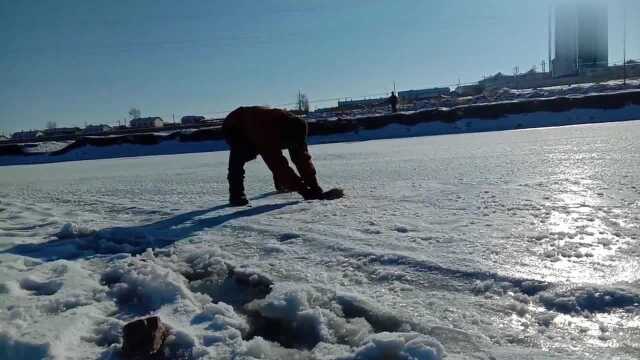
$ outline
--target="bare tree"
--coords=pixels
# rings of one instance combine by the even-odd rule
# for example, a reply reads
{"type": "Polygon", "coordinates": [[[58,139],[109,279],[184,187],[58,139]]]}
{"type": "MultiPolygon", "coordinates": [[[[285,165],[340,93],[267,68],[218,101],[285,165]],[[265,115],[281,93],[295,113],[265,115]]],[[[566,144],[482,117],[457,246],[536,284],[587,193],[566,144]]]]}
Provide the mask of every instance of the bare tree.
{"type": "Polygon", "coordinates": [[[310,108],[309,101],[307,95],[301,92],[298,93],[297,106],[297,110],[303,113],[308,113],[310,108]]]}
{"type": "Polygon", "coordinates": [[[130,109],[128,113],[129,115],[132,119],[139,118],[141,117],[141,113],[140,109],[134,107],[130,109]]]}
{"type": "Polygon", "coordinates": [[[56,129],[57,127],[57,123],[54,121],[47,121],[46,126],[47,129],[56,129]]]}

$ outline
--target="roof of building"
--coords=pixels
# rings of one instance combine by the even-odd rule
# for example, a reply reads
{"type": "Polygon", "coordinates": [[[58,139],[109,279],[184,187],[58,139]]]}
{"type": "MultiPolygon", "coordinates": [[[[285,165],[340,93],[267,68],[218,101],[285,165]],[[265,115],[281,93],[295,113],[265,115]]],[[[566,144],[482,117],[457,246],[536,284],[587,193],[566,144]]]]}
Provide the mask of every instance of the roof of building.
{"type": "Polygon", "coordinates": [[[38,135],[42,136],[43,134],[44,133],[40,130],[31,130],[27,131],[22,131],[16,132],[12,134],[12,138],[25,137],[37,137],[38,135]]]}

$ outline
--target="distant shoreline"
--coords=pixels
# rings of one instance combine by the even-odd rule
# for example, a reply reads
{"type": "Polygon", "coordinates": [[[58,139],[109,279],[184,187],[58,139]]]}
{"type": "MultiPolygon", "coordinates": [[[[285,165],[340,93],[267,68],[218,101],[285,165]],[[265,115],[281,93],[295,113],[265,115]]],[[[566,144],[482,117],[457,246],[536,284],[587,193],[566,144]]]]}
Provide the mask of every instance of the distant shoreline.
{"type": "MultiPolygon", "coordinates": [[[[531,99],[424,110],[415,112],[309,122],[310,144],[317,144],[437,135],[484,132],[595,123],[640,120],[640,90],[628,90],[612,93],[572,96],[538,99],[531,99]]],[[[0,166],[37,164],[98,159],[221,151],[227,150],[219,126],[185,132],[133,134],[103,137],[95,136],[84,137],[53,151],[42,153],[33,153],[24,145],[0,145],[0,166]]]]}

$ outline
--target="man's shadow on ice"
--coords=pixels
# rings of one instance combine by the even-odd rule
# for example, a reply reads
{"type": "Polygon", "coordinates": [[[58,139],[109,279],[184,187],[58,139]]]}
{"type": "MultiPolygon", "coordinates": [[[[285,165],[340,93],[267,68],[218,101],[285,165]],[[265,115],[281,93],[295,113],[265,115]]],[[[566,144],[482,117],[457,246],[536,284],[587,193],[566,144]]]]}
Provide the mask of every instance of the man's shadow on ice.
{"type": "Polygon", "coordinates": [[[99,256],[119,254],[139,254],[150,248],[162,248],[189,237],[198,232],[220,226],[230,221],[260,215],[300,203],[298,201],[284,203],[263,205],[247,208],[243,208],[230,213],[225,213],[215,216],[205,217],[207,214],[232,208],[228,205],[222,205],[207,209],[194,211],[177,215],[166,219],[149,224],[129,227],[116,227],[106,228],[81,236],[70,234],[58,234],[56,239],[42,243],[17,245],[0,253],[7,253],[35,258],[45,261],[53,261],[61,259],[71,260],[99,256]]]}

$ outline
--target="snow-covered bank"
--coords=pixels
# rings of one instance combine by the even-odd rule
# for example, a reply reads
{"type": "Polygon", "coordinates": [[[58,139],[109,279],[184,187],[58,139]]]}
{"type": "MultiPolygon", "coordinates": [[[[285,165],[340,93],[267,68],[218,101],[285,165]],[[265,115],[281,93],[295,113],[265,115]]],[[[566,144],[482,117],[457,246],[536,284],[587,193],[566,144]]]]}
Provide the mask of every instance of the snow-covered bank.
{"type": "Polygon", "coordinates": [[[394,123],[375,130],[362,130],[346,133],[327,135],[310,136],[310,142],[314,144],[387,139],[436,135],[457,134],[494,131],[515,130],[531,128],[551,127],[595,123],[627,121],[640,119],[640,105],[632,105],[619,109],[610,110],[598,109],[578,109],[558,113],[544,112],[512,115],[491,119],[468,118],[452,122],[435,122],[419,123],[415,125],[404,125],[394,123]]]}
{"type": "MultiPolygon", "coordinates": [[[[314,122],[310,123],[310,144],[317,144],[451,134],[509,130],[594,123],[626,121],[640,119],[640,91],[623,91],[622,92],[571,97],[546,98],[463,106],[448,109],[434,109],[408,113],[314,122]]],[[[227,149],[219,128],[213,128],[186,132],[178,132],[167,134],[139,134],[105,137],[86,137],[60,147],[55,151],[36,153],[16,145],[0,147],[0,166],[128,157],[220,151],[227,149]]]]}

